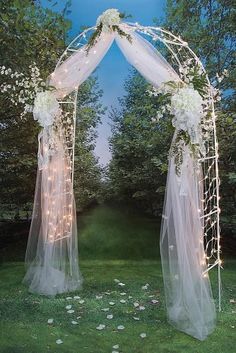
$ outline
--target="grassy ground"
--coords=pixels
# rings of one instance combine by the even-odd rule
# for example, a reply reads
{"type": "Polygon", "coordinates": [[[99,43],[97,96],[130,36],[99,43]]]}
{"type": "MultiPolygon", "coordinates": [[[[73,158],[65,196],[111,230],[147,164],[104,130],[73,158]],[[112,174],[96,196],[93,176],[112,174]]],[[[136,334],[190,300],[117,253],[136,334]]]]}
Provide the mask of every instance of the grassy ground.
{"type": "MultiPolygon", "coordinates": [[[[0,353],[7,353],[108,353],[114,351],[128,353],[234,353],[236,344],[236,304],[229,301],[236,298],[236,261],[226,259],[223,274],[223,310],[218,316],[218,323],[215,331],[207,340],[201,342],[175,330],[167,323],[164,302],[164,297],[160,263],[157,250],[157,236],[158,224],[152,219],[141,217],[106,208],[98,208],[81,218],[80,241],[80,262],[85,281],[83,291],[71,294],[58,296],[52,299],[29,294],[21,282],[24,272],[23,262],[4,262],[0,268],[1,340],[0,353]],[[145,310],[140,311],[133,306],[134,301],[144,306],[145,310]],[[67,313],[66,305],[72,305],[73,314],[67,313]],[[101,332],[95,328],[100,324],[107,325],[101,332]],[[119,279],[126,286],[120,287],[113,279],[119,279]],[[118,325],[124,325],[124,330],[117,330],[118,325]],[[54,320],[52,324],[46,323],[50,317],[54,320]],[[147,282],[149,285],[148,289],[141,289],[147,282]],[[142,339],[140,333],[146,333],[147,337],[142,339]],[[105,317],[110,314],[114,316],[110,320],[105,317]],[[64,342],[59,345],[55,342],[59,339],[64,342]],[[151,303],[153,299],[158,300],[157,304],[151,303]],[[111,348],[118,343],[119,349],[111,348]],[[108,312],[101,311],[105,308],[109,308],[108,312]],[[74,295],[82,297],[74,300],[74,295]],[[71,324],[74,320],[79,324],[71,324]],[[121,304],[122,299],[127,302],[121,304]],[[113,306],[108,302],[115,302],[113,306]],[[132,318],[137,316],[140,320],[132,318]]],[[[217,293],[217,275],[213,270],[211,277],[214,293],[217,293]]]]}

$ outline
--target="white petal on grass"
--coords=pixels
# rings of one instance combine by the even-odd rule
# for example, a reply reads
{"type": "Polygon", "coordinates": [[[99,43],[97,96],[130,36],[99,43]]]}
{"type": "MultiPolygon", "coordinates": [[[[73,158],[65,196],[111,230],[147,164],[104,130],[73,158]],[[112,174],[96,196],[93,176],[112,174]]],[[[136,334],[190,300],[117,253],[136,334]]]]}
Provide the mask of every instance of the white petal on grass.
{"type": "Polygon", "coordinates": [[[103,308],[100,310],[106,312],[110,310],[110,308],[103,308]]]}
{"type": "Polygon", "coordinates": [[[83,300],[79,300],[79,303],[82,304],[86,301],[83,300]]]}
{"type": "Polygon", "coordinates": [[[109,305],[114,306],[115,304],[115,302],[111,302],[113,301],[109,302],[109,305]]]}
{"type": "Polygon", "coordinates": [[[49,319],[48,319],[47,323],[50,324],[52,324],[54,320],[51,318],[49,319]]]}
{"type": "Polygon", "coordinates": [[[119,353],[119,351],[115,350],[113,350],[112,353],[119,353]]]}
{"type": "Polygon", "coordinates": [[[145,310],[145,307],[143,306],[139,306],[139,310],[141,311],[145,310]]]}
{"type": "Polygon", "coordinates": [[[80,298],[80,296],[74,296],[74,299],[79,300],[80,298]]]}
{"type": "Polygon", "coordinates": [[[98,330],[102,330],[107,326],[103,324],[99,324],[96,328],[98,330]]]}
{"type": "Polygon", "coordinates": [[[121,282],[117,279],[114,279],[115,284],[116,283],[120,283],[121,282]]]}
{"type": "Polygon", "coordinates": [[[118,325],[117,328],[119,330],[124,330],[126,328],[122,325],[118,325]]]}
{"type": "Polygon", "coordinates": [[[141,320],[140,319],[139,317],[135,317],[134,315],[133,319],[137,321],[141,320]]]}
{"type": "Polygon", "coordinates": [[[122,299],[121,298],[120,303],[124,304],[125,302],[126,304],[126,300],[122,299]]]}
{"type": "Polygon", "coordinates": [[[73,309],[69,310],[66,312],[70,314],[74,313],[74,310],[73,309]]]}
{"type": "Polygon", "coordinates": [[[98,299],[98,300],[103,298],[103,296],[101,295],[96,295],[96,299],[98,299]]]}
{"type": "Polygon", "coordinates": [[[127,298],[131,299],[134,297],[130,296],[127,298]]]}
{"type": "Polygon", "coordinates": [[[56,344],[62,344],[64,342],[60,339],[57,339],[56,342],[56,344]]]}
{"type": "Polygon", "coordinates": [[[81,319],[81,316],[78,316],[77,319],[81,319]]]}
{"type": "Polygon", "coordinates": [[[66,297],[66,300],[72,300],[74,298],[70,297],[66,297]]]}
{"type": "Polygon", "coordinates": [[[66,308],[68,310],[70,310],[72,307],[72,305],[67,305],[66,308]]]}
{"type": "Polygon", "coordinates": [[[77,325],[78,323],[78,322],[73,320],[70,322],[74,325],[77,325]]]}
{"type": "Polygon", "coordinates": [[[143,290],[147,290],[149,286],[148,282],[147,284],[146,284],[143,286],[142,287],[143,290]]]}
{"type": "Polygon", "coordinates": [[[152,304],[158,304],[160,302],[157,300],[153,299],[151,300],[152,304]]]}
{"type": "Polygon", "coordinates": [[[139,303],[138,302],[135,302],[133,303],[134,307],[137,307],[135,308],[139,307],[139,303]]]}
{"type": "Polygon", "coordinates": [[[121,282],[119,282],[118,285],[122,287],[126,285],[125,284],[121,282]]]}
{"type": "Polygon", "coordinates": [[[119,345],[117,343],[115,346],[114,344],[112,348],[115,349],[119,349],[119,345]]]}
{"type": "Polygon", "coordinates": [[[113,314],[109,314],[105,317],[108,317],[106,318],[110,320],[113,319],[113,314]]]}
{"type": "Polygon", "coordinates": [[[142,338],[146,338],[147,336],[147,334],[145,333],[141,333],[140,336],[142,338]]]}
{"type": "Polygon", "coordinates": [[[126,292],[121,292],[120,294],[121,296],[125,296],[126,294],[126,292]]]}

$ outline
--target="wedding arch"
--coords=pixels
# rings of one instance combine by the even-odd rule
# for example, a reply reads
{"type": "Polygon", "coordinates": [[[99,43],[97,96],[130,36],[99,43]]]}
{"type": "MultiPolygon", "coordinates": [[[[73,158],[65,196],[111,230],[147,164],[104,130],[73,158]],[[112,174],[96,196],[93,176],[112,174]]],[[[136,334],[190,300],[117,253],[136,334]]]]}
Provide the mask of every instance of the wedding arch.
{"type": "Polygon", "coordinates": [[[34,101],[33,114],[43,128],[38,136],[38,169],[33,214],[26,254],[27,271],[24,280],[29,286],[31,292],[47,295],[51,295],[79,289],[82,283],[78,260],[76,214],[73,191],[75,134],[77,99],[80,86],[95,69],[115,40],[128,62],[152,85],[151,94],[163,96],[164,105],[160,107],[159,115],[171,114],[175,130],[169,156],[169,165],[160,241],[161,254],[168,320],[173,326],[203,341],[213,330],[215,325],[215,307],[208,274],[211,269],[218,266],[219,311],[221,300],[220,284],[221,252],[220,248],[219,205],[218,142],[217,144],[214,104],[216,94],[210,82],[202,63],[185,41],[166,30],[159,27],[142,26],[137,23],[121,22],[122,16],[116,9],[110,9],[98,18],[96,26],[87,29],[72,41],[62,55],[54,71],[49,77],[46,87],[38,91],[34,101]],[[170,65],[157,49],[157,42],[165,48],[170,65]]]}

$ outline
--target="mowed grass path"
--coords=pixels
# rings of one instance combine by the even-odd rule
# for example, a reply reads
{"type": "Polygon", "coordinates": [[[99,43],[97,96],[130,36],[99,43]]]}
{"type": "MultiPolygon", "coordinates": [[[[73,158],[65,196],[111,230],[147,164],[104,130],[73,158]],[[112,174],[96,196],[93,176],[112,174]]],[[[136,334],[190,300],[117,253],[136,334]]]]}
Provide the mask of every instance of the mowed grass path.
{"type": "MultiPolygon", "coordinates": [[[[236,341],[236,304],[229,301],[236,298],[236,261],[225,259],[225,268],[222,275],[223,279],[223,310],[218,316],[218,323],[215,331],[207,340],[201,342],[175,330],[166,322],[166,317],[161,267],[157,249],[159,223],[152,219],[104,207],[100,207],[89,212],[81,218],[80,235],[80,264],[84,279],[84,287],[82,291],[58,296],[54,299],[29,294],[21,282],[24,272],[23,262],[6,262],[0,267],[1,288],[0,292],[1,302],[1,333],[0,353],[108,353],[114,351],[122,353],[235,353],[236,341]],[[66,305],[71,305],[74,312],[70,314],[66,310],[66,305]],[[100,324],[107,325],[101,332],[95,328],[100,324]],[[146,309],[141,310],[133,305],[137,302],[146,309]],[[117,279],[125,285],[121,286],[113,280],[117,279]],[[59,345],[55,343],[59,338],[64,342],[59,345]],[[52,325],[47,323],[50,317],[54,320],[52,325]],[[140,333],[146,333],[147,337],[142,339],[140,333]],[[123,331],[116,328],[120,325],[124,325],[123,331]],[[114,316],[110,320],[105,317],[110,314],[114,316]],[[119,345],[118,350],[111,347],[115,345],[119,345]],[[148,282],[147,289],[141,289],[148,282]],[[109,308],[107,312],[100,309],[109,308]],[[79,324],[71,324],[74,320],[79,324]],[[80,299],[73,298],[80,295],[80,299]],[[158,303],[151,302],[156,299],[158,303]],[[116,303],[111,306],[110,302],[116,303]]],[[[217,293],[217,274],[213,270],[211,277],[214,293],[217,293]]]]}

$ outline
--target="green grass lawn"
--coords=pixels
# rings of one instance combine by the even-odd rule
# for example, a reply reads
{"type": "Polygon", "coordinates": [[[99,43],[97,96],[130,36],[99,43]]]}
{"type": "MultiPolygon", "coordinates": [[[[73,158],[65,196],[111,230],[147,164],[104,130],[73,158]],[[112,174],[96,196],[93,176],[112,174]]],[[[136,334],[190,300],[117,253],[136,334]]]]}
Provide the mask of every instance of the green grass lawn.
{"type": "MultiPolygon", "coordinates": [[[[24,272],[23,262],[4,262],[0,269],[1,287],[0,291],[1,317],[1,353],[108,353],[114,351],[129,353],[235,353],[236,341],[236,304],[229,301],[236,298],[236,261],[225,258],[225,268],[222,274],[223,286],[223,310],[219,315],[216,329],[208,339],[202,342],[175,330],[166,322],[166,317],[161,269],[157,246],[159,224],[153,219],[112,209],[100,207],[80,217],[80,264],[84,279],[83,291],[58,296],[52,299],[29,294],[21,282],[24,272]],[[140,311],[134,307],[135,301],[146,308],[140,311]],[[100,324],[107,325],[101,332],[95,328],[100,324]],[[126,286],[120,287],[113,279],[119,279],[126,286]],[[67,313],[66,305],[72,305],[73,313],[67,313]],[[141,338],[140,333],[146,333],[147,338],[141,338]],[[120,325],[124,325],[123,331],[116,328],[120,325]],[[54,319],[52,324],[46,323],[50,318],[54,319]],[[55,342],[59,339],[64,342],[59,345],[55,342]],[[141,289],[147,283],[149,284],[148,289],[141,289]],[[152,299],[159,300],[156,304],[151,303],[152,299]],[[115,345],[119,345],[119,349],[111,348],[115,345]],[[73,296],[80,296],[80,299],[74,299],[73,296]],[[113,314],[112,320],[106,317],[113,314]],[[110,308],[106,313],[104,308],[110,308]],[[122,304],[119,300],[126,300],[122,304]],[[108,303],[115,302],[114,306],[108,303]],[[140,319],[135,321],[134,316],[140,319]],[[76,320],[77,324],[71,322],[76,320]]],[[[216,299],[217,287],[217,273],[213,270],[211,274],[212,285],[216,299]]]]}

